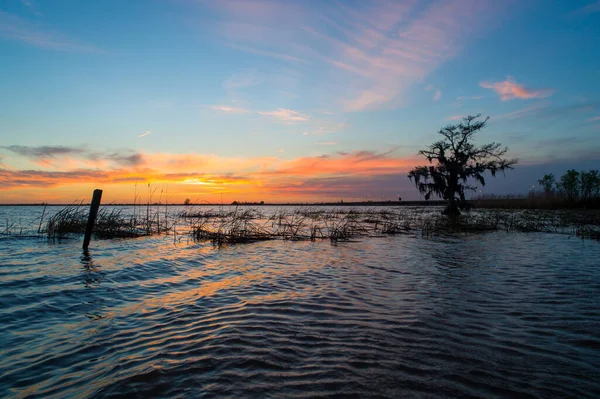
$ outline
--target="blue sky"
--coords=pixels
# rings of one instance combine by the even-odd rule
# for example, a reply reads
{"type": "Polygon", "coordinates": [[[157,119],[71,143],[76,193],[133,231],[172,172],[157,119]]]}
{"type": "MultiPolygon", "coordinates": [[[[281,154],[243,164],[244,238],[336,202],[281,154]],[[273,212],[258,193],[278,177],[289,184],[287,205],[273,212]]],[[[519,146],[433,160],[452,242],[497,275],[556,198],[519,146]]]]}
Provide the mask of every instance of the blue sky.
{"type": "Polygon", "coordinates": [[[399,192],[406,198],[419,198],[406,177],[406,171],[420,162],[416,156],[419,149],[437,139],[436,130],[469,114],[490,115],[489,124],[479,136],[480,142],[498,141],[507,145],[522,164],[501,182],[489,182],[485,192],[525,193],[545,169],[559,174],[569,168],[600,168],[600,1],[486,1],[482,0],[404,1],[201,1],[84,1],[0,0],[0,179],[3,184],[0,203],[45,199],[64,201],[85,196],[92,184],[109,186],[113,200],[127,198],[134,184],[170,185],[174,202],[189,196],[209,200],[225,194],[228,199],[315,200],[338,198],[394,198],[399,192]]]}

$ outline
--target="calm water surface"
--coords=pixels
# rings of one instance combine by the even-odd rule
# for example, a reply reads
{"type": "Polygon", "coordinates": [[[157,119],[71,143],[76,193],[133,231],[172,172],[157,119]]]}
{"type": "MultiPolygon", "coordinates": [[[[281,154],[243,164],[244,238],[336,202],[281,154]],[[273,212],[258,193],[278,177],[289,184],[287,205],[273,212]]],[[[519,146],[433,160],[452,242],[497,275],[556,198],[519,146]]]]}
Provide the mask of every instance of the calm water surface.
{"type": "MultiPolygon", "coordinates": [[[[101,397],[503,397],[600,397],[600,243],[557,234],[490,234],[428,240],[407,236],[372,238],[342,244],[273,241],[214,249],[210,244],[174,243],[172,237],[92,242],[89,256],[82,255],[80,239],[51,243],[39,238],[0,237],[0,397],[24,398],[101,397]]],[[[23,214],[23,210],[4,207],[2,216],[23,214]]]]}

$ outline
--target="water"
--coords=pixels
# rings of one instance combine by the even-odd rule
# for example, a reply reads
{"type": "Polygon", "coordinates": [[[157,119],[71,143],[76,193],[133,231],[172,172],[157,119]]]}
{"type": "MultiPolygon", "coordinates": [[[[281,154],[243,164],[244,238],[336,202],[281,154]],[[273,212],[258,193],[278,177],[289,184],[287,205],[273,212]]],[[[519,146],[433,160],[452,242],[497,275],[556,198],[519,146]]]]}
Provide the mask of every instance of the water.
{"type": "MultiPolygon", "coordinates": [[[[600,397],[600,243],[562,235],[540,233],[520,234],[494,233],[427,240],[404,235],[384,238],[368,238],[349,243],[270,241],[215,249],[210,244],[174,243],[171,236],[125,240],[93,241],[89,256],[82,255],[80,239],[52,243],[36,238],[0,237],[0,397],[24,398],[101,397],[301,397],[330,396],[369,397],[600,397]]],[[[33,208],[2,208],[5,215],[19,215],[30,224],[33,208]]]]}

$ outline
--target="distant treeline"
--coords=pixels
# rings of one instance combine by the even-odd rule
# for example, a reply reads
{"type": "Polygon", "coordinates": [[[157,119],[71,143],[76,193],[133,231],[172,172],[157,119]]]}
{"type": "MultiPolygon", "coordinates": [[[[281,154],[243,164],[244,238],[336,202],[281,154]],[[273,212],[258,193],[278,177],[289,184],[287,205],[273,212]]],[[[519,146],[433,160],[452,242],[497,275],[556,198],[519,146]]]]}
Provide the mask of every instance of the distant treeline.
{"type": "Polygon", "coordinates": [[[600,174],[598,170],[578,171],[570,169],[557,180],[553,174],[545,174],[538,182],[542,190],[538,191],[532,190],[527,196],[509,195],[504,196],[490,195],[484,195],[474,198],[472,202],[475,207],[486,208],[515,208],[548,209],[562,209],[577,208],[600,209],[600,174]]]}

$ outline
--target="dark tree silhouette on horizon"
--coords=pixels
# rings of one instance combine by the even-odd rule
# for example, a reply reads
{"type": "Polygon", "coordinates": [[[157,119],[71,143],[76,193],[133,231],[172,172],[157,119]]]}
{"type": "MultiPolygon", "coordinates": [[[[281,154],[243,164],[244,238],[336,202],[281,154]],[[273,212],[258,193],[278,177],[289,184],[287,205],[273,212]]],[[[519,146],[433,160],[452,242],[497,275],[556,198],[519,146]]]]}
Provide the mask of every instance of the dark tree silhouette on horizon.
{"type": "Polygon", "coordinates": [[[427,166],[418,166],[409,172],[408,177],[428,201],[433,194],[449,202],[443,213],[453,216],[460,214],[460,210],[466,206],[465,191],[470,190],[475,191],[477,187],[469,183],[474,181],[484,186],[485,182],[484,174],[488,172],[494,177],[498,171],[504,171],[513,167],[519,161],[515,158],[511,159],[503,158],[509,149],[494,142],[480,146],[473,145],[473,136],[485,126],[490,117],[483,120],[477,120],[482,115],[466,116],[458,125],[449,125],[439,130],[439,134],[443,136],[442,140],[435,142],[426,149],[418,152],[425,157],[431,165],[427,166]]]}

